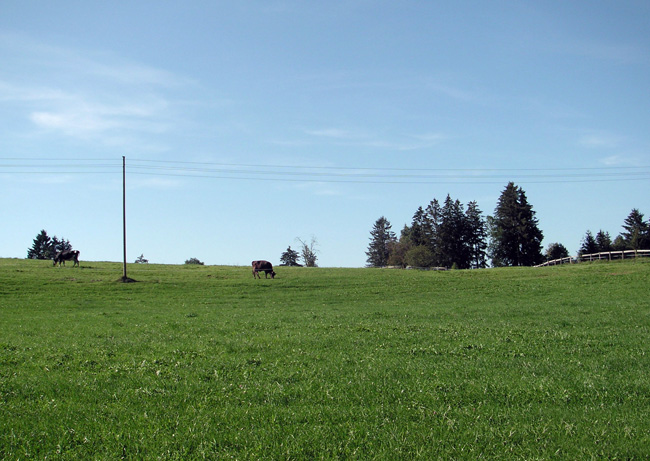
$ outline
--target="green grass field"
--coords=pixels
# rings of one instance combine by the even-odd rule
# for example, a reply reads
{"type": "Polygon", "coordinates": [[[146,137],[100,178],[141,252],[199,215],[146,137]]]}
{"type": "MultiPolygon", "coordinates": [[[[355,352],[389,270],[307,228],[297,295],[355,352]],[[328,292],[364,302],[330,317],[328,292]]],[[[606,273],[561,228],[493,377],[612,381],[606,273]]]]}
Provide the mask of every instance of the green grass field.
{"type": "Polygon", "coordinates": [[[121,264],[83,261],[80,268],[53,268],[50,261],[0,260],[0,459],[393,459],[560,458],[648,459],[650,446],[650,261],[630,261],[543,268],[517,268],[439,272],[369,269],[277,268],[278,278],[254,280],[248,267],[131,265],[128,274],[139,283],[120,284],[121,264]]]}

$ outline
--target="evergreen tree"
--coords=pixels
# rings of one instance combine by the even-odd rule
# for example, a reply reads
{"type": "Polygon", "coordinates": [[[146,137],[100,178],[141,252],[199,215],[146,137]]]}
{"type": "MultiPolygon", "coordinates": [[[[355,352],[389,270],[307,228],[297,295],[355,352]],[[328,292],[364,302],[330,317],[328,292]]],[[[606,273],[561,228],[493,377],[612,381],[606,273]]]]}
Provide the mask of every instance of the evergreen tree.
{"type": "Polygon", "coordinates": [[[600,229],[595,238],[597,247],[599,252],[607,252],[612,250],[612,245],[611,238],[609,233],[600,229]]]}
{"type": "Polygon", "coordinates": [[[422,207],[418,207],[413,217],[409,235],[409,240],[413,246],[426,245],[430,245],[431,235],[431,230],[430,225],[426,217],[426,214],[422,207]]]}
{"type": "Polygon", "coordinates": [[[624,251],[628,249],[627,244],[624,238],[620,235],[618,235],[614,240],[612,244],[612,251],[624,251]]]}
{"type": "Polygon", "coordinates": [[[416,253],[420,261],[429,261],[429,265],[436,266],[465,268],[486,267],[487,230],[485,221],[482,217],[482,213],[475,202],[470,202],[466,212],[459,200],[454,200],[448,194],[442,206],[437,199],[433,199],[425,209],[419,207],[414,216],[410,227],[406,226],[402,232],[402,236],[397,246],[403,254],[417,247],[425,247],[430,251],[426,252],[419,248],[416,253]]]}
{"type": "Polygon", "coordinates": [[[58,252],[72,250],[72,246],[68,240],[54,236],[50,238],[45,230],[41,230],[34,240],[32,247],[28,249],[27,258],[30,259],[53,259],[58,252]]]}
{"type": "Polygon", "coordinates": [[[282,266],[301,266],[298,262],[299,257],[300,257],[298,252],[294,250],[289,246],[286,251],[282,253],[280,260],[282,266]]]}
{"type": "Polygon", "coordinates": [[[54,256],[51,255],[52,249],[52,240],[47,234],[46,230],[42,230],[36,237],[33,241],[32,248],[28,249],[27,258],[30,259],[50,259],[54,256]]]}
{"type": "Polygon", "coordinates": [[[468,205],[466,213],[467,237],[467,243],[469,251],[470,263],[470,268],[483,268],[487,267],[487,229],[485,221],[482,216],[482,211],[480,210],[476,201],[470,201],[468,205]]]}
{"type": "Polygon", "coordinates": [[[454,201],[448,194],[441,210],[441,217],[440,224],[438,228],[437,236],[439,255],[439,265],[446,267],[456,267],[462,269],[470,268],[471,258],[468,242],[468,228],[463,206],[458,199],[454,201]]]}
{"type": "Polygon", "coordinates": [[[551,261],[568,257],[569,253],[565,246],[560,243],[551,243],[547,248],[545,254],[547,261],[551,261]]]}
{"type": "Polygon", "coordinates": [[[531,205],[528,203],[526,195],[523,189],[519,188],[519,201],[521,225],[521,233],[522,237],[521,246],[521,265],[527,266],[531,266],[543,263],[542,246],[543,234],[537,225],[539,224],[531,205]]]}
{"type": "Polygon", "coordinates": [[[425,213],[425,221],[428,228],[429,236],[428,242],[426,243],[433,255],[434,266],[443,266],[443,257],[441,229],[442,221],[442,208],[437,199],[433,199],[426,208],[425,213]]]}
{"type": "Polygon", "coordinates": [[[391,231],[391,224],[386,218],[382,216],[375,223],[371,232],[370,244],[366,253],[367,257],[367,267],[382,267],[388,265],[388,261],[390,254],[390,245],[395,243],[396,239],[395,233],[391,231]]]}
{"type": "Polygon", "coordinates": [[[64,251],[68,251],[72,250],[72,246],[68,240],[64,239],[58,239],[55,235],[52,239],[50,249],[50,259],[54,257],[57,253],[64,251]]]}
{"type": "Polygon", "coordinates": [[[599,253],[598,245],[595,238],[590,230],[588,230],[584,238],[583,238],[579,252],[580,255],[599,253]]]}
{"type": "Polygon", "coordinates": [[[637,209],[633,209],[624,222],[623,227],[624,231],[621,234],[628,248],[636,250],[641,249],[650,249],[650,225],[643,220],[644,215],[637,209]]]}
{"type": "Polygon", "coordinates": [[[490,253],[494,266],[530,266],[538,264],[543,261],[541,241],[543,237],[532,207],[528,202],[525,193],[521,188],[510,182],[502,193],[498,201],[494,216],[488,220],[490,228],[490,253]]]}

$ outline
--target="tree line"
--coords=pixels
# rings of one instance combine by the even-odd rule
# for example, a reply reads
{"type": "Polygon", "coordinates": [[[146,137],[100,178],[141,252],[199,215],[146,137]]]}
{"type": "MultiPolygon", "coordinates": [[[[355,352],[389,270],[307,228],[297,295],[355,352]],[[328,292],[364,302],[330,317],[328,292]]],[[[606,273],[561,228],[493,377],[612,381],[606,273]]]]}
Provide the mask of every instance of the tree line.
{"type": "MultiPolygon", "coordinates": [[[[404,226],[398,239],[390,222],[383,216],[376,221],[370,233],[370,243],[366,252],[368,267],[398,266],[435,267],[466,269],[488,267],[488,260],[493,267],[508,266],[532,266],[547,261],[569,257],[569,252],[563,244],[555,242],[548,245],[546,251],[542,254],[542,243],[543,235],[533,209],[522,188],[510,182],[502,192],[492,216],[484,217],[476,201],[471,201],[466,205],[448,195],[442,204],[435,198],[425,207],[420,206],[414,213],[411,223],[404,226]]],[[[623,222],[623,231],[613,239],[608,232],[600,230],[594,235],[589,229],[582,240],[578,255],[612,251],[650,249],[650,223],[638,209],[634,208],[623,222]]],[[[42,229],[27,252],[27,259],[53,259],[58,252],[73,249],[68,239],[50,236],[42,229]]],[[[281,265],[317,267],[317,240],[312,236],[310,243],[297,238],[300,245],[300,251],[293,250],[290,245],[280,258],[281,265]]],[[[185,264],[204,264],[195,258],[190,258],[185,264]]],[[[142,254],[135,263],[148,263],[142,254]]]]}
{"type": "MultiPolygon", "coordinates": [[[[420,206],[414,213],[411,223],[404,226],[398,238],[388,220],[383,215],[375,222],[370,233],[370,242],[366,253],[368,267],[400,266],[435,267],[466,269],[488,267],[488,260],[493,267],[514,266],[533,266],[546,261],[569,256],[565,246],[560,243],[551,243],[543,254],[542,249],[543,233],[540,229],[538,219],[522,188],[510,182],[501,193],[493,215],[485,217],[474,200],[465,205],[448,195],[442,204],[435,198],[425,207],[420,206]]],[[[622,249],[650,249],[650,221],[646,222],[638,209],[633,209],[623,225],[624,231],[612,241],[608,233],[601,230],[595,237],[588,231],[579,250],[583,254],[622,249]]]]}
{"type": "Polygon", "coordinates": [[[580,255],[597,253],[602,252],[632,250],[650,249],[650,221],[644,221],[644,215],[635,207],[625,219],[622,225],[623,231],[612,240],[608,231],[599,230],[595,236],[589,229],[583,238],[579,252],[580,255]]]}

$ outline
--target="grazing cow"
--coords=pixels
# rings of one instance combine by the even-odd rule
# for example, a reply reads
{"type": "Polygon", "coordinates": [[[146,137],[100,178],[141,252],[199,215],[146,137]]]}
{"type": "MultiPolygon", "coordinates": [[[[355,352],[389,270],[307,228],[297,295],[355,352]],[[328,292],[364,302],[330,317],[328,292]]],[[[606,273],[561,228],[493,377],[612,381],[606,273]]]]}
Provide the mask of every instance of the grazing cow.
{"type": "Polygon", "coordinates": [[[77,250],[64,250],[66,251],[61,251],[57,253],[54,259],[54,267],[58,263],[60,267],[61,265],[65,265],[65,261],[73,260],[74,262],[73,266],[79,266],[79,260],[78,260],[80,252],[77,250]]]}
{"type": "Polygon", "coordinates": [[[259,272],[262,271],[265,273],[265,278],[268,278],[268,274],[270,274],[272,279],[274,278],[276,274],[273,270],[273,266],[270,262],[263,260],[253,261],[252,263],[253,273],[253,277],[262,278],[259,276],[259,272]]]}

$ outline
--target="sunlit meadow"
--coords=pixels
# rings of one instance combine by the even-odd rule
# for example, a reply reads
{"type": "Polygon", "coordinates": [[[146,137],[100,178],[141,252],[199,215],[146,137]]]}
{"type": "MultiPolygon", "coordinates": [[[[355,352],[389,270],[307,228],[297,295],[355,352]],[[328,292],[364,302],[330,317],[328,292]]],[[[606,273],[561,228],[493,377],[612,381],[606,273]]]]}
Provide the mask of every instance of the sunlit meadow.
{"type": "Polygon", "coordinates": [[[120,283],[120,264],[82,261],[80,268],[56,268],[48,261],[0,259],[0,459],[225,459],[327,459],[626,458],[646,458],[650,452],[650,289],[650,261],[605,262],[543,268],[513,268],[443,272],[377,269],[277,268],[278,278],[254,280],[249,267],[129,265],[129,275],[138,283],[120,283]]]}

